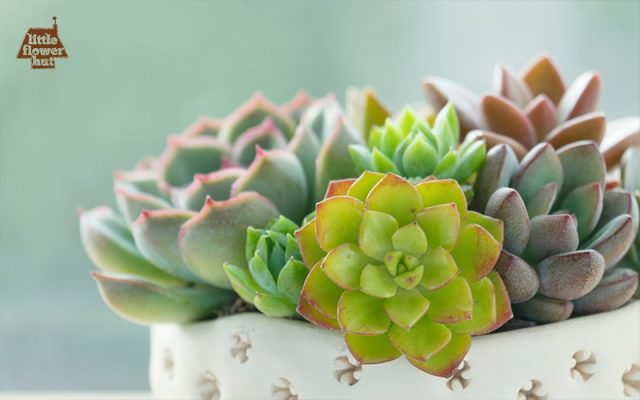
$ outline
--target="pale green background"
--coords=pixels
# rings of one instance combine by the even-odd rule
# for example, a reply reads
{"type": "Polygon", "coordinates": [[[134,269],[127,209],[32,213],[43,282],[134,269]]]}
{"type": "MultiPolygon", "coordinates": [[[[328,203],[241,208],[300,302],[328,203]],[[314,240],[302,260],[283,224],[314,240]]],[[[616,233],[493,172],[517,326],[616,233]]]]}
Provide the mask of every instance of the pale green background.
{"type": "Polygon", "coordinates": [[[317,95],[336,90],[341,95],[348,84],[372,84],[394,106],[421,98],[420,81],[425,74],[437,74],[456,79],[479,91],[488,91],[495,61],[509,62],[517,70],[542,50],[554,55],[568,79],[589,68],[601,71],[604,83],[601,105],[610,118],[640,113],[640,2],[567,1],[519,2],[335,1],[188,1],[40,2],[24,1],[0,1],[0,390],[117,390],[146,388],[147,329],[118,320],[102,303],[88,274],[92,267],[80,248],[75,207],[112,203],[111,182],[113,169],[131,167],[140,157],[161,151],[168,133],[181,130],[201,114],[224,115],[258,88],[279,102],[287,99],[302,87],[317,95]],[[28,27],[50,25],[52,15],[58,15],[60,36],[70,56],[53,71],[30,71],[28,61],[16,59],[17,50],[28,27]]]}

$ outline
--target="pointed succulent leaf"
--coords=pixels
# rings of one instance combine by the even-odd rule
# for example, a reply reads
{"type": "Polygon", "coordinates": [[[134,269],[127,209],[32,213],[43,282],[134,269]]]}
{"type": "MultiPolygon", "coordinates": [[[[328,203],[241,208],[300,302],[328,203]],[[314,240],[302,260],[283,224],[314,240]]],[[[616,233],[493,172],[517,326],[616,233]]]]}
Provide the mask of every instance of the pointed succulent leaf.
{"type": "Polygon", "coordinates": [[[211,287],[196,286],[192,287],[167,287],[159,286],[149,282],[125,276],[121,276],[104,273],[94,272],[93,275],[98,284],[102,297],[112,310],[125,319],[140,324],[175,323],[186,323],[209,317],[223,306],[232,302],[236,297],[233,292],[211,287]]]}
{"type": "Polygon", "coordinates": [[[320,248],[316,238],[316,229],[315,219],[312,219],[295,232],[295,235],[302,258],[305,264],[309,269],[325,256],[326,252],[320,248]]]}
{"type": "Polygon", "coordinates": [[[316,197],[316,195],[321,195],[315,193],[315,185],[310,183],[315,182],[316,172],[316,164],[315,162],[321,146],[319,139],[313,131],[308,122],[307,113],[305,113],[303,120],[296,130],[295,135],[289,143],[287,150],[295,155],[302,165],[310,193],[310,207],[312,202],[316,197]]]}
{"type": "Polygon", "coordinates": [[[555,255],[547,258],[538,264],[538,271],[540,278],[540,288],[539,292],[543,295],[557,299],[568,300],[573,300],[583,296],[593,290],[600,281],[604,272],[605,263],[604,259],[598,252],[591,250],[585,250],[555,255]]]}
{"type": "Polygon", "coordinates": [[[427,237],[430,250],[440,247],[447,250],[452,250],[458,240],[460,232],[460,215],[456,203],[451,203],[447,204],[441,204],[424,208],[416,216],[416,222],[425,233],[427,237]]]}
{"type": "Polygon", "coordinates": [[[492,149],[501,145],[507,145],[514,153],[517,158],[522,160],[529,150],[516,140],[508,136],[485,130],[475,130],[468,133],[465,140],[478,140],[483,141],[488,149],[492,149]]]}
{"type": "Polygon", "coordinates": [[[491,280],[494,287],[495,293],[496,316],[496,320],[493,326],[486,331],[485,332],[493,331],[501,327],[506,323],[513,318],[513,314],[510,299],[504,282],[495,270],[490,272],[486,277],[491,280]]]}
{"type": "Polygon", "coordinates": [[[520,194],[525,204],[544,186],[550,183],[556,183],[558,187],[562,187],[563,179],[563,169],[560,161],[553,148],[548,143],[541,143],[533,148],[522,161],[519,168],[515,174],[512,181],[512,185],[520,194]]]}
{"type": "Polygon", "coordinates": [[[254,191],[268,198],[278,209],[282,214],[291,219],[298,221],[302,219],[307,211],[308,188],[302,167],[297,157],[285,151],[279,150],[273,150],[265,152],[259,151],[257,156],[245,174],[232,185],[232,197],[244,192],[254,191]]]}
{"type": "Polygon", "coordinates": [[[420,258],[420,262],[424,267],[424,271],[421,283],[422,287],[429,290],[436,290],[446,285],[458,276],[460,272],[454,260],[449,251],[439,247],[440,248],[432,248],[420,258]]]}
{"type": "Polygon", "coordinates": [[[122,219],[110,209],[106,207],[98,207],[92,210],[85,211],[80,214],[80,232],[83,246],[87,254],[95,266],[102,271],[130,275],[161,286],[180,285],[184,282],[158,268],[147,260],[143,256],[136,247],[132,235],[122,219]]]}
{"type": "Polygon", "coordinates": [[[209,174],[196,174],[191,184],[185,188],[175,191],[174,202],[179,208],[194,211],[199,211],[203,206],[207,197],[220,201],[226,200],[230,198],[232,184],[241,176],[245,173],[245,170],[240,168],[226,168],[209,174]]]}
{"type": "Polygon", "coordinates": [[[606,171],[602,155],[598,149],[597,145],[589,141],[580,141],[565,146],[558,150],[557,155],[562,165],[563,175],[563,185],[559,197],[562,200],[571,191],[577,187],[588,183],[597,182],[604,186],[606,171]]]}
{"type": "Polygon", "coordinates": [[[148,194],[142,193],[131,192],[120,189],[116,189],[116,203],[127,224],[130,225],[135,221],[144,210],[152,211],[150,210],[168,209],[171,207],[168,202],[160,198],[148,194]]]}
{"type": "Polygon", "coordinates": [[[438,163],[438,156],[433,148],[422,135],[417,135],[409,144],[403,153],[402,158],[402,165],[405,175],[411,177],[423,177],[430,176],[434,171],[438,163]]]}
{"type": "Polygon", "coordinates": [[[461,219],[466,218],[467,204],[466,197],[460,186],[455,180],[447,179],[441,180],[433,180],[421,182],[415,186],[422,200],[422,208],[445,204],[455,203],[456,205],[461,219]]]}
{"type": "Polygon", "coordinates": [[[640,117],[627,117],[614,120],[607,123],[606,132],[600,148],[605,159],[607,168],[611,168],[617,165],[626,149],[635,146],[640,146],[640,117]]]}
{"type": "MultiPolygon", "coordinates": [[[[272,294],[278,294],[275,278],[269,269],[267,262],[262,258],[257,256],[248,260],[248,264],[251,275],[259,286],[263,289],[261,292],[268,292],[272,294]]],[[[264,237],[260,239],[264,241],[264,237]]]]}
{"type": "Polygon", "coordinates": [[[531,122],[534,127],[536,134],[537,142],[543,141],[546,136],[557,124],[558,117],[556,108],[552,101],[545,95],[539,95],[525,107],[524,113],[531,122]]]}
{"type": "Polygon", "coordinates": [[[401,353],[396,349],[389,339],[388,335],[358,335],[347,332],[345,335],[345,340],[350,352],[358,362],[365,364],[375,364],[390,361],[400,357],[401,353]]]}
{"type": "Polygon", "coordinates": [[[395,296],[384,301],[384,309],[387,315],[392,322],[406,330],[410,329],[422,318],[429,308],[430,301],[426,298],[416,289],[410,290],[400,290],[395,296]]]}
{"type": "Polygon", "coordinates": [[[485,124],[478,98],[467,89],[453,82],[437,77],[427,77],[422,84],[428,103],[438,110],[442,109],[450,101],[455,107],[456,113],[460,123],[460,130],[463,135],[474,129],[483,128],[485,124]]]}
{"type": "Polygon", "coordinates": [[[504,249],[514,254],[521,254],[525,249],[529,239],[529,219],[527,214],[527,210],[518,192],[510,188],[500,188],[490,198],[485,211],[487,215],[504,221],[504,249]]]}
{"type": "Polygon", "coordinates": [[[503,250],[496,264],[495,269],[503,280],[510,299],[511,303],[516,304],[524,302],[532,298],[538,292],[540,281],[536,270],[519,257],[503,250]]]}
{"type": "Polygon", "coordinates": [[[494,69],[493,84],[494,91],[498,93],[501,96],[510,100],[521,108],[526,106],[532,99],[532,95],[528,87],[519,80],[509,69],[502,65],[499,65],[494,69]]]}
{"type": "Polygon", "coordinates": [[[326,315],[321,312],[310,303],[303,297],[298,298],[298,304],[296,310],[303,318],[312,323],[322,328],[327,329],[339,331],[340,329],[339,324],[335,318],[332,318],[326,315]]]}
{"type": "Polygon", "coordinates": [[[184,137],[191,138],[204,136],[207,137],[216,137],[223,123],[224,120],[207,117],[201,117],[195,122],[184,130],[180,135],[184,137]]]}
{"type": "Polygon", "coordinates": [[[388,214],[383,212],[366,209],[362,215],[362,222],[360,226],[360,230],[358,243],[363,253],[376,260],[381,261],[389,251],[393,249],[392,236],[398,229],[399,225],[395,218],[388,214]]]}
{"type": "Polygon", "coordinates": [[[380,265],[367,264],[362,270],[359,280],[360,284],[359,290],[365,294],[376,298],[385,299],[395,296],[397,290],[397,286],[394,281],[384,267],[380,265]]]}
{"type": "Polygon", "coordinates": [[[578,227],[578,232],[580,240],[584,240],[593,230],[596,226],[602,212],[603,205],[602,201],[603,197],[603,191],[602,186],[597,182],[577,187],[566,196],[562,203],[561,208],[568,211],[576,216],[578,227]]]}
{"type": "Polygon", "coordinates": [[[338,319],[343,330],[350,333],[365,335],[377,335],[385,333],[389,329],[390,321],[384,311],[384,301],[378,298],[372,297],[357,291],[345,291],[340,298],[338,306],[338,319]]]}
{"type": "Polygon", "coordinates": [[[199,173],[204,174],[219,170],[222,166],[222,162],[230,153],[230,148],[225,144],[214,138],[204,136],[195,138],[170,137],[167,149],[161,157],[160,175],[163,180],[170,185],[178,187],[189,184],[192,180],[194,175],[199,173]]]}
{"type": "Polygon", "coordinates": [[[135,192],[142,193],[166,200],[167,195],[158,183],[157,171],[153,170],[134,170],[132,171],[117,171],[114,175],[114,186],[117,192],[118,190],[122,190],[126,192],[135,192]]]}
{"type": "Polygon", "coordinates": [[[349,153],[358,173],[373,169],[372,153],[368,148],[362,145],[350,145],[348,149],[349,153]]]}
{"type": "Polygon", "coordinates": [[[445,154],[455,147],[459,141],[459,124],[453,104],[449,103],[439,111],[436,117],[433,128],[433,132],[437,140],[439,153],[443,156],[445,154]]]}
{"type": "Polygon", "coordinates": [[[333,320],[337,320],[337,310],[340,297],[344,290],[331,281],[323,271],[319,263],[311,269],[311,270],[305,281],[301,294],[301,297],[320,313],[333,320]]]}
{"type": "Polygon", "coordinates": [[[566,91],[563,96],[558,105],[558,121],[567,121],[585,114],[590,113],[596,110],[600,93],[601,79],[599,73],[587,72],[579,76],[566,91]]]}
{"type": "Polygon", "coordinates": [[[371,190],[378,182],[384,178],[384,174],[376,172],[368,171],[364,171],[356,180],[348,190],[347,195],[353,197],[360,200],[360,201],[365,202],[368,194],[371,190]]]}
{"type": "Polygon", "coordinates": [[[632,217],[628,214],[622,214],[613,219],[592,236],[587,243],[583,244],[583,248],[596,250],[604,257],[605,263],[605,269],[609,269],[618,263],[624,256],[629,249],[635,237],[637,230],[632,217]]]}
{"type": "Polygon", "coordinates": [[[460,156],[453,178],[460,182],[464,182],[475,173],[476,173],[483,164],[485,160],[486,152],[486,144],[481,140],[477,140],[472,137],[468,137],[464,142],[470,141],[471,143],[460,156]]]}
{"type": "Polygon", "coordinates": [[[416,223],[412,223],[404,226],[396,231],[391,238],[394,249],[413,256],[418,257],[422,255],[428,248],[428,243],[426,235],[416,223]]]}
{"type": "Polygon", "coordinates": [[[491,95],[486,95],[482,100],[482,106],[487,124],[490,130],[510,137],[521,143],[527,148],[532,148],[536,142],[536,135],[534,127],[526,116],[517,105],[502,97],[491,95]]]}
{"type": "Polygon", "coordinates": [[[407,181],[396,175],[388,174],[369,192],[365,204],[367,209],[384,212],[389,214],[395,218],[401,226],[412,222],[415,218],[416,213],[420,208],[420,198],[416,192],[416,188],[407,181]]]}
{"type": "Polygon", "coordinates": [[[433,175],[440,179],[450,179],[454,177],[458,163],[458,154],[454,150],[450,150],[449,152],[445,154],[438,165],[433,173],[433,175]]]}
{"type": "Polygon", "coordinates": [[[266,118],[263,122],[247,130],[239,136],[233,144],[231,152],[231,160],[235,163],[241,165],[249,165],[254,159],[256,155],[256,147],[268,150],[275,149],[285,148],[287,144],[287,139],[277,127],[271,118],[266,118]]]}
{"type": "Polygon", "coordinates": [[[638,206],[635,195],[625,190],[613,189],[604,193],[602,213],[596,229],[601,228],[617,216],[624,214],[628,214],[632,217],[635,226],[638,226],[638,206]]]}
{"type": "Polygon", "coordinates": [[[518,167],[518,162],[513,150],[508,146],[502,144],[491,149],[487,154],[484,165],[479,171],[475,186],[475,193],[473,203],[474,209],[481,210],[485,210],[486,205],[493,193],[500,188],[508,186],[512,178],[518,167]]]}
{"type": "Polygon", "coordinates": [[[570,120],[558,125],[546,135],[545,140],[551,144],[554,148],[559,148],[577,141],[584,140],[590,140],[598,144],[603,140],[605,129],[605,119],[603,113],[595,112],[589,114],[583,115],[570,120]]]}
{"type": "Polygon", "coordinates": [[[248,226],[260,227],[265,226],[272,219],[280,215],[273,205],[266,199],[258,194],[249,192],[241,194],[231,200],[223,202],[208,201],[200,212],[186,223],[182,225],[178,239],[179,248],[184,262],[194,273],[213,285],[222,288],[230,288],[230,284],[222,267],[225,262],[241,266],[246,265],[245,255],[246,231],[248,226]]]}
{"type": "Polygon", "coordinates": [[[540,188],[527,202],[526,208],[529,218],[535,217],[548,214],[551,210],[556,200],[558,193],[558,185],[554,181],[540,188]]]}
{"type": "Polygon", "coordinates": [[[426,318],[422,318],[408,330],[406,330],[399,326],[394,324],[389,331],[389,338],[395,347],[408,357],[420,361],[425,361],[446,346],[451,339],[452,333],[445,325],[434,322],[426,318]]]}
{"type": "Polygon", "coordinates": [[[457,265],[460,270],[463,277],[472,282],[476,281],[485,276],[494,266],[500,254],[502,244],[495,239],[487,230],[476,224],[469,224],[461,229],[460,237],[452,253],[457,265]]]}
{"type": "Polygon", "coordinates": [[[471,318],[473,300],[469,285],[466,280],[461,277],[457,277],[445,286],[435,290],[424,290],[423,293],[430,301],[431,305],[427,313],[428,317],[437,322],[448,324],[464,321],[471,318]]]}
{"type": "Polygon", "coordinates": [[[271,317],[280,318],[290,317],[296,314],[296,308],[295,304],[283,298],[263,292],[256,293],[256,295],[253,303],[258,310],[264,314],[271,317]]]}
{"type": "Polygon", "coordinates": [[[478,281],[470,284],[473,301],[472,313],[472,317],[468,320],[449,325],[448,326],[454,333],[474,335],[484,333],[491,330],[496,321],[496,291],[493,284],[489,278],[485,277],[478,281]]]}
{"type": "Polygon", "coordinates": [[[523,74],[522,78],[529,88],[533,96],[544,94],[555,104],[558,105],[565,92],[565,83],[558,69],[553,61],[547,56],[543,56],[533,61],[528,67],[523,74]]]}
{"type": "Polygon", "coordinates": [[[324,199],[331,197],[338,196],[346,196],[351,186],[355,183],[355,179],[352,178],[348,179],[335,180],[331,181],[328,186],[325,194],[324,199]]]}
{"type": "Polygon", "coordinates": [[[378,98],[372,89],[368,88],[361,90],[352,87],[347,90],[347,99],[346,103],[347,109],[347,114],[356,129],[364,135],[365,141],[373,125],[382,126],[391,113],[388,110],[378,98]]]}
{"type": "Polygon", "coordinates": [[[396,174],[401,175],[402,173],[392,160],[386,155],[376,148],[373,149],[371,160],[372,166],[375,171],[383,173],[392,173],[396,174]]]}
{"type": "Polygon", "coordinates": [[[574,251],[578,248],[579,240],[576,221],[574,216],[566,214],[558,214],[554,215],[544,215],[532,218],[530,221],[530,238],[525,253],[529,258],[535,262],[540,261],[552,255],[574,251]]]}
{"type": "Polygon", "coordinates": [[[225,263],[223,266],[225,272],[229,280],[234,291],[242,298],[249,303],[253,304],[257,293],[263,290],[255,281],[247,269],[229,263],[225,263]]]}
{"type": "Polygon", "coordinates": [[[473,211],[468,211],[466,219],[466,224],[474,224],[478,225],[483,228],[499,243],[503,243],[504,239],[504,224],[503,220],[495,218],[473,211]]]}
{"type": "Polygon", "coordinates": [[[574,307],[572,301],[551,298],[540,295],[538,295],[533,298],[523,303],[513,305],[513,309],[516,316],[523,319],[539,323],[547,323],[556,322],[568,319],[573,311],[574,307]]]}
{"type": "Polygon", "coordinates": [[[611,271],[606,273],[595,289],[583,297],[579,298],[574,301],[575,309],[575,313],[579,315],[591,314],[601,312],[612,310],[620,307],[629,301],[635,292],[638,286],[638,272],[627,268],[616,268],[611,271]]]}
{"type": "Polygon", "coordinates": [[[365,265],[372,261],[371,259],[361,252],[357,245],[350,243],[345,243],[336,247],[329,252],[322,262],[322,268],[324,272],[334,283],[343,288],[349,290],[355,290],[360,288],[360,276],[365,265]]]}
{"type": "Polygon", "coordinates": [[[358,238],[364,205],[358,200],[352,197],[346,196],[337,196],[319,202],[316,206],[316,237],[318,245],[325,251],[329,251],[340,244],[349,242],[354,243],[358,243],[358,238]]]}
{"type": "Polygon", "coordinates": [[[314,99],[309,96],[307,92],[303,91],[298,91],[292,99],[291,99],[286,103],[279,106],[280,110],[283,114],[288,115],[296,122],[299,122],[304,111],[313,103],[314,99]]]}
{"type": "Polygon", "coordinates": [[[423,362],[409,358],[409,362],[417,368],[432,375],[439,376],[445,378],[450,377],[458,366],[463,360],[470,348],[471,344],[471,337],[467,335],[452,334],[450,341],[439,351],[423,362]]]}

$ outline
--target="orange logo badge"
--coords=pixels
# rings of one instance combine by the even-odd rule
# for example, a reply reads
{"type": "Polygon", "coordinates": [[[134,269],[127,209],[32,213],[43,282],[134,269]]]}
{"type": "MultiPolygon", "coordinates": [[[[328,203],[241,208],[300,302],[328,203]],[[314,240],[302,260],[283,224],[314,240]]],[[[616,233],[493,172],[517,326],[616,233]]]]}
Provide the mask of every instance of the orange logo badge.
{"type": "Polygon", "coordinates": [[[18,59],[31,59],[31,69],[55,69],[55,58],[67,58],[68,54],[58,35],[57,19],[54,15],[53,20],[53,26],[50,28],[30,28],[24,38],[17,56],[18,59]]]}

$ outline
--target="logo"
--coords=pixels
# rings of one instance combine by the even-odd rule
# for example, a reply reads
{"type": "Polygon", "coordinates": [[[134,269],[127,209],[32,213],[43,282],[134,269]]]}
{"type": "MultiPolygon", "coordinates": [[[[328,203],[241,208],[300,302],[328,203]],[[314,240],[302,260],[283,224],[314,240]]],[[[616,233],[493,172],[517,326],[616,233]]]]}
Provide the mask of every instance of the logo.
{"type": "Polygon", "coordinates": [[[25,35],[17,56],[18,59],[31,59],[31,69],[55,69],[55,58],[67,58],[68,54],[58,35],[57,19],[54,15],[53,20],[53,24],[51,28],[30,28],[25,35]]]}

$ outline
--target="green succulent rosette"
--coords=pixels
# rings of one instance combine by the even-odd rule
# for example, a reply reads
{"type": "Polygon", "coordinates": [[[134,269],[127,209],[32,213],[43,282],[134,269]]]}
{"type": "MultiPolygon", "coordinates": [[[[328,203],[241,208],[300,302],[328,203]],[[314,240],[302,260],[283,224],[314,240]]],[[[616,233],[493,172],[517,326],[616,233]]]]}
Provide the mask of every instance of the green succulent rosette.
{"type": "Polygon", "coordinates": [[[321,198],[331,180],[356,176],[347,148],[348,144],[361,143],[360,135],[347,123],[333,95],[311,102],[303,93],[284,106],[277,106],[260,94],[256,95],[224,119],[202,118],[180,135],[170,136],[166,150],[160,156],[143,161],[132,171],[117,173],[115,181],[116,202],[120,213],[102,207],[81,213],[80,226],[82,241],[88,255],[100,271],[94,274],[104,299],[121,316],[138,323],[187,322],[213,316],[219,309],[235,299],[231,284],[223,268],[225,261],[244,269],[248,266],[245,254],[247,227],[262,228],[281,214],[299,224],[312,209],[317,198],[321,198]]]}
{"type": "Polygon", "coordinates": [[[468,210],[465,195],[456,180],[428,180],[414,185],[397,175],[365,172],[356,180],[342,180],[330,185],[326,199],[317,204],[315,217],[295,233],[304,263],[311,269],[299,298],[298,311],[305,319],[319,326],[344,332],[346,343],[354,357],[363,364],[380,363],[404,356],[419,369],[438,376],[448,376],[463,359],[471,343],[471,336],[492,331],[511,318],[511,310],[504,285],[498,274],[492,270],[500,254],[503,232],[502,221],[468,210]]]}
{"type": "Polygon", "coordinates": [[[537,144],[519,163],[511,147],[502,144],[491,149],[475,183],[475,195],[472,208],[504,221],[505,239],[502,253],[496,267],[506,284],[516,317],[537,323],[554,322],[568,318],[573,314],[588,314],[614,309],[628,302],[637,284],[637,273],[615,267],[630,247],[638,230],[638,206],[631,192],[620,190],[605,190],[606,169],[603,155],[593,141],[578,141],[555,150],[549,143],[537,144]]]}
{"type": "Polygon", "coordinates": [[[281,217],[267,225],[265,229],[248,228],[247,233],[246,255],[247,267],[226,263],[224,268],[233,288],[244,300],[253,305],[265,315],[273,317],[291,317],[296,315],[296,308],[301,289],[309,271],[302,261],[294,235],[299,226],[285,217],[281,217]]]}
{"type": "Polygon", "coordinates": [[[426,120],[409,107],[405,108],[396,121],[388,118],[383,127],[373,126],[368,137],[368,147],[360,145],[351,145],[349,149],[353,160],[360,172],[367,170],[385,173],[393,173],[415,181],[430,176],[442,179],[451,178],[463,183],[467,182],[482,164],[486,153],[485,142],[470,136],[463,143],[459,144],[459,124],[453,106],[448,105],[438,113],[432,128],[426,120]]]}

